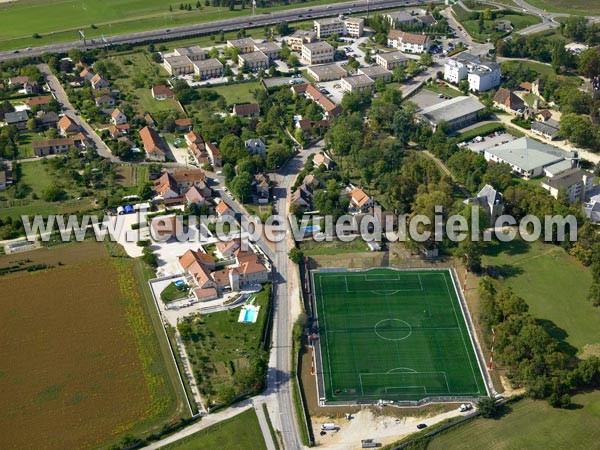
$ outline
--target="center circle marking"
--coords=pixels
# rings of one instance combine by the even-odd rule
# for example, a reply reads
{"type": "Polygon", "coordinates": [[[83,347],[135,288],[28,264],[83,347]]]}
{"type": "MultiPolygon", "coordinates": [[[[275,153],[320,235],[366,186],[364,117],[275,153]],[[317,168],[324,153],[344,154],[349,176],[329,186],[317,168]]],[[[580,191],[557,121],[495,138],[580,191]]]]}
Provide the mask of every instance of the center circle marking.
{"type": "Polygon", "coordinates": [[[409,337],[412,333],[412,328],[409,323],[400,319],[395,319],[386,319],[382,320],[375,324],[374,329],[376,335],[382,339],[390,341],[400,341],[405,339],[409,337]],[[403,334],[396,337],[389,337],[383,334],[384,333],[388,334],[390,330],[384,329],[388,327],[398,326],[399,325],[405,327],[406,329],[401,331],[403,334]]]}

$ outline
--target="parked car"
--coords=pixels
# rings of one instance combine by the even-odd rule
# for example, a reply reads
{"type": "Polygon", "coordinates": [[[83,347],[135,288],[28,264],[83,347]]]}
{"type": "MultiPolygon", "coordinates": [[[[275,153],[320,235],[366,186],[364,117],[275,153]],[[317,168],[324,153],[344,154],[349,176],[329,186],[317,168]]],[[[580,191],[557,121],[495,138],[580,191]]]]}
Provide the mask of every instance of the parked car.
{"type": "Polygon", "coordinates": [[[423,423],[419,424],[417,426],[418,429],[423,429],[427,427],[427,425],[423,423]]]}

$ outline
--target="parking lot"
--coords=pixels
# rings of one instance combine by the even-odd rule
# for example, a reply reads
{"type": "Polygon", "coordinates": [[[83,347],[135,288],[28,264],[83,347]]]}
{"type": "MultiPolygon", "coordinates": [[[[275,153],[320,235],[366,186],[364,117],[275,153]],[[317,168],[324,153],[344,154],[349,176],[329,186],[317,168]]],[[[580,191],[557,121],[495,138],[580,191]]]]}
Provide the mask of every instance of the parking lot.
{"type": "Polygon", "coordinates": [[[436,93],[433,92],[426,89],[421,89],[418,93],[414,95],[411,99],[420,109],[423,109],[440,103],[447,100],[445,98],[441,97],[436,93]]]}
{"type": "Polygon", "coordinates": [[[517,138],[507,132],[499,131],[492,135],[485,136],[481,136],[481,140],[477,139],[477,138],[468,142],[464,146],[475,152],[479,153],[483,153],[487,149],[501,145],[505,143],[510,142],[517,138]]]}

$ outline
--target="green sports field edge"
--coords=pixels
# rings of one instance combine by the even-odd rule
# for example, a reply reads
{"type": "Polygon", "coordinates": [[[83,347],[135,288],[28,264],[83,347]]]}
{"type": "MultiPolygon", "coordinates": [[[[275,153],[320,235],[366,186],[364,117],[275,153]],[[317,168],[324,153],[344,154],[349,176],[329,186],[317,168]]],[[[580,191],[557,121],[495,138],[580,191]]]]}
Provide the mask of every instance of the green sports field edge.
{"type": "Polygon", "coordinates": [[[465,401],[489,395],[482,358],[477,356],[475,343],[467,325],[467,313],[460,302],[455,273],[448,269],[397,270],[388,268],[356,270],[334,269],[319,270],[311,273],[316,330],[313,334],[315,369],[319,402],[322,406],[345,404],[387,402],[413,406],[430,402],[465,401]]]}

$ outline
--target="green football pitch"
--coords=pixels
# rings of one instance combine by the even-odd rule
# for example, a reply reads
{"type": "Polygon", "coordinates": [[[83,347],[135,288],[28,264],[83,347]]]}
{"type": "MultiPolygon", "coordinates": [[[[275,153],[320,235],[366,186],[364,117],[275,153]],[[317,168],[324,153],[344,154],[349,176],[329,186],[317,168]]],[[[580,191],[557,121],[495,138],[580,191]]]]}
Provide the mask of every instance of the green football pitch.
{"type": "Polygon", "coordinates": [[[450,273],[446,270],[399,271],[390,269],[372,269],[367,271],[314,272],[313,276],[318,316],[317,371],[320,396],[331,402],[344,402],[384,400],[399,401],[417,401],[429,397],[476,397],[488,395],[450,273]]]}

